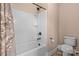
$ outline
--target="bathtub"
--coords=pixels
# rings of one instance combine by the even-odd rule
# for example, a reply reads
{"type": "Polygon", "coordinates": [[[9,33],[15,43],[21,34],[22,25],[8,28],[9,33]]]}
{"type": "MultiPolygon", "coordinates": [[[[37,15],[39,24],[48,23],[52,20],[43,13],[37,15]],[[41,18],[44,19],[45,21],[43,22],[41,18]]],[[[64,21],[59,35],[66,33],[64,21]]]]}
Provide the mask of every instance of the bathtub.
{"type": "Polygon", "coordinates": [[[41,45],[43,46],[38,46],[38,47],[31,50],[18,55],[16,56],[48,56],[48,47],[47,49],[46,45],[41,45]]]}

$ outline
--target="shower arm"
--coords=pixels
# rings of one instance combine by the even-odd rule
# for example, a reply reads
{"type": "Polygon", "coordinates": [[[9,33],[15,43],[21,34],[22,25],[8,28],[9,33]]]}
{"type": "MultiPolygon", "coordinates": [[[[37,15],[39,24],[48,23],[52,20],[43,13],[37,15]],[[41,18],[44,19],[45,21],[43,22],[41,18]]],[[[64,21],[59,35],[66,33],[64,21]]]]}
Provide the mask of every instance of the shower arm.
{"type": "Polygon", "coordinates": [[[35,3],[31,3],[34,5],[39,6],[37,7],[44,9],[42,10],[46,10],[47,9],[35,3]]]}

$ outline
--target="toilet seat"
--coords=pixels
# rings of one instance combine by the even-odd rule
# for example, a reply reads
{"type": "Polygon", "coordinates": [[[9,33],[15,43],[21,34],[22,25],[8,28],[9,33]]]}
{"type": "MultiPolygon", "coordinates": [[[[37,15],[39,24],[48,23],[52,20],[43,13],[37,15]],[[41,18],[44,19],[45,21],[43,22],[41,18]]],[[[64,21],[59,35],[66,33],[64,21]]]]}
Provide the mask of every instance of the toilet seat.
{"type": "Polygon", "coordinates": [[[73,53],[73,47],[66,44],[62,44],[64,45],[61,45],[61,51],[68,53],[71,53],[69,54],[73,53]]]}

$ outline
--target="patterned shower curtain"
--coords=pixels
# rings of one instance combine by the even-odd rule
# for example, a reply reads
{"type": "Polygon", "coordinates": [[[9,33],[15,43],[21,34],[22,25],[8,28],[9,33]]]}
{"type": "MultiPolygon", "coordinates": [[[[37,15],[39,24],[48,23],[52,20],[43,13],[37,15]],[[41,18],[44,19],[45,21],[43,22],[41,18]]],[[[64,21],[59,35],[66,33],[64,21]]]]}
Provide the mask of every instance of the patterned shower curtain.
{"type": "Polygon", "coordinates": [[[14,27],[13,17],[12,14],[11,5],[7,3],[0,3],[0,55],[3,56],[14,56],[15,54],[15,40],[14,27]]]}

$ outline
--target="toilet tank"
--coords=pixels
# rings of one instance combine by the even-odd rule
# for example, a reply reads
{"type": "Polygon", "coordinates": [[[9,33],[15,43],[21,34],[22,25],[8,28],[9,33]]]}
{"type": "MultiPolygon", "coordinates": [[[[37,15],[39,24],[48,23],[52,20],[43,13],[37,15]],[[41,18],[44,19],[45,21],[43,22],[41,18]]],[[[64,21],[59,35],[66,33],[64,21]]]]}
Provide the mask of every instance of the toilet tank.
{"type": "Polygon", "coordinates": [[[71,46],[76,46],[76,38],[72,36],[64,36],[64,43],[71,46]]]}

